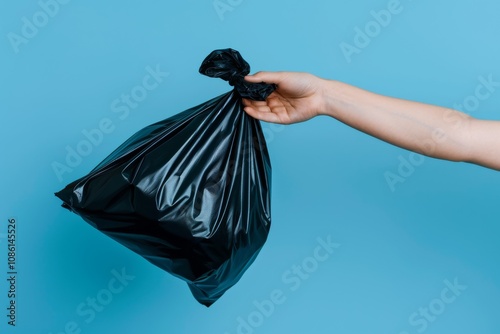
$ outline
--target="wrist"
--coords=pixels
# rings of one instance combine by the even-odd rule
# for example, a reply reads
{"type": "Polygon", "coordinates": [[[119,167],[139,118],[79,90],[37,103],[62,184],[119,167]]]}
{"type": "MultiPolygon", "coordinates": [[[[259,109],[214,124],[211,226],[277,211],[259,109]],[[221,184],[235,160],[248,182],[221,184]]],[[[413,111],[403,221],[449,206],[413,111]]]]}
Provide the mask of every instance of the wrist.
{"type": "Polygon", "coordinates": [[[322,88],[319,95],[321,101],[320,106],[319,115],[324,115],[336,118],[339,108],[342,102],[342,97],[343,85],[341,82],[333,80],[321,79],[323,81],[321,85],[322,88]]]}

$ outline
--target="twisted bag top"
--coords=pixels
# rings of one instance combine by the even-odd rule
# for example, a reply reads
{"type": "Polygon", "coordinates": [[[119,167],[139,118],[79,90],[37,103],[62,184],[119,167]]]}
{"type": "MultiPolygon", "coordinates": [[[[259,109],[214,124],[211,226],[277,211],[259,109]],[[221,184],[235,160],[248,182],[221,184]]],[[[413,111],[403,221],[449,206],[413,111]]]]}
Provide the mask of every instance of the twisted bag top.
{"type": "Polygon", "coordinates": [[[260,123],[246,114],[242,109],[241,97],[263,100],[275,89],[275,85],[247,83],[242,79],[251,69],[236,50],[229,49],[213,51],[203,62],[200,69],[202,74],[227,80],[235,89],[199,105],[141,129],[116,149],[87,175],[69,184],[56,194],[63,202],[63,206],[80,216],[89,224],[143,257],[160,268],[186,281],[194,297],[202,304],[210,306],[236,283],[254,260],[267,239],[271,221],[270,205],[271,165],[260,123]]]}
{"type": "Polygon", "coordinates": [[[211,77],[217,77],[229,82],[230,85],[235,87],[236,90],[242,97],[260,101],[265,101],[268,96],[274,91],[276,87],[274,84],[258,83],[251,83],[244,81],[244,77],[250,73],[250,66],[241,56],[239,52],[232,49],[224,49],[222,50],[215,50],[204,60],[199,70],[200,73],[211,77]]]}

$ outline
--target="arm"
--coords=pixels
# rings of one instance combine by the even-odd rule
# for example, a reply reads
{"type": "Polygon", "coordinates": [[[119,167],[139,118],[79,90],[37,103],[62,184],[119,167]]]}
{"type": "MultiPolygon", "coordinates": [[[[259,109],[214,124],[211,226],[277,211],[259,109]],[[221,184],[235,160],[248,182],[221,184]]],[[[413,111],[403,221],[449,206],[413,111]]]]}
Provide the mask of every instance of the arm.
{"type": "Polygon", "coordinates": [[[252,101],[244,99],[245,111],[255,118],[270,122],[289,124],[304,121],[318,115],[330,116],[350,126],[394,145],[432,157],[454,161],[465,161],[500,170],[500,122],[477,120],[461,112],[451,109],[379,95],[337,81],[325,80],[306,73],[280,72],[260,72],[253,76],[246,76],[246,81],[275,83],[279,86],[264,102],[252,101]]]}

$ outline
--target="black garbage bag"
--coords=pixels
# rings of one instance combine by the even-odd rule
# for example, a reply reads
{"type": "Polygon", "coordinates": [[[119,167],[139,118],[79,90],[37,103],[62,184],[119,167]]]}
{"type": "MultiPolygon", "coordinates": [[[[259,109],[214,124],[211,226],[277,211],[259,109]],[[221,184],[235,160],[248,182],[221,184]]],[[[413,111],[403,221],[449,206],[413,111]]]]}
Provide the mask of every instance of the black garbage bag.
{"type": "Polygon", "coordinates": [[[235,87],[232,91],[140,130],[114,151],[87,175],[69,184],[55,195],[65,202],[61,205],[77,214],[94,227],[135,252],[157,266],[186,281],[194,297],[202,304],[210,306],[236,283],[254,260],[267,239],[271,221],[270,205],[271,165],[265,141],[259,121],[252,118],[243,111],[241,97],[263,101],[275,89],[274,85],[248,83],[242,79],[251,69],[237,51],[230,49],[213,51],[202,63],[200,72],[211,77],[221,77],[235,87]]]}

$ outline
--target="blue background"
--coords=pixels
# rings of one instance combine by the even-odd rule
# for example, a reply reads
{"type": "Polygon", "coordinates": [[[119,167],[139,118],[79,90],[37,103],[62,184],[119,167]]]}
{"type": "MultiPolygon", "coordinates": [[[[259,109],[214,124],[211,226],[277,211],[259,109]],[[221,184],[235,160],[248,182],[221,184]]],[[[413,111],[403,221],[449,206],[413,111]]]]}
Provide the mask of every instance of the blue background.
{"type": "MultiPolygon", "coordinates": [[[[401,334],[423,333],[500,333],[500,245],[499,202],[500,176],[497,172],[464,163],[455,163],[427,158],[391,190],[384,176],[386,172],[398,173],[401,157],[408,160],[410,152],[377,140],[325,116],[287,127],[263,123],[273,164],[272,230],[261,254],[239,282],[209,309],[197,304],[185,284],[90,227],[77,216],[63,209],[53,193],[74,179],[82,177],[136,130],[230,90],[226,82],[198,75],[199,63],[214,49],[230,47],[238,49],[254,70],[289,70],[310,72],[322,77],[340,80],[378,93],[450,107],[474,94],[480,75],[500,80],[500,2],[492,0],[457,1],[401,0],[401,10],[348,63],[339,46],[343,42],[353,44],[356,26],[363,29],[373,18],[370,12],[388,8],[387,0],[335,1],[303,1],[223,0],[227,10],[218,14],[213,1],[70,1],[52,12],[43,26],[16,51],[8,36],[22,35],[23,17],[31,21],[42,8],[37,1],[2,2],[0,6],[0,71],[1,130],[0,251],[0,310],[6,308],[6,219],[16,217],[18,224],[18,293],[17,327],[8,326],[3,310],[0,315],[2,333],[72,333],[64,328],[73,320],[81,333],[238,333],[238,317],[258,324],[239,333],[360,333],[401,334]],[[65,163],[67,145],[74,148],[85,138],[81,131],[94,129],[105,117],[113,121],[114,129],[71,171],[58,178],[51,165],[55,162],[65,163]],[[110,108],[113,101],[142,83],[147,67],[157,67],[170,74],[123,120],[110,108]],[[115,269],[136,277],[90,322],[76,313],[77,306],[106,289],[115,269]],[[294,292],[281,276],[313,255],[318,239],[329,237],[341,246],[308,275],[294,292]],[[419,326],[409,320],[414,313],[438,301],[448,279],[468,287],[431,321],[419,316],[419,326]],[[260,319],[253,302],[269,299],[273,290],[281,290],[286,300],[260,319]]],[[[468,114],[479,118],[500,119],[500,88],[468,114]]]]}

